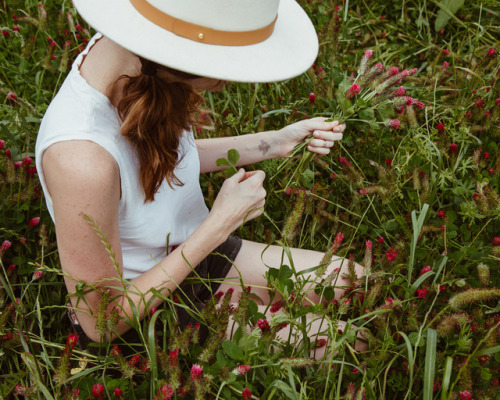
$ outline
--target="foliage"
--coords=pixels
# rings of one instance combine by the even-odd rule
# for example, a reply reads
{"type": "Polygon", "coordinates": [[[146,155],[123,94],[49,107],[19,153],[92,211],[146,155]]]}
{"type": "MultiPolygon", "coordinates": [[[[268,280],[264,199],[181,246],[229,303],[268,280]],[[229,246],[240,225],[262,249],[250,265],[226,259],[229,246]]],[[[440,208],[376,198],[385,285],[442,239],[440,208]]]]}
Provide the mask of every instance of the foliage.
{"type": "MultiPolygon", "coordinates": [[[[500,237],[499,151],[500,126],[498,1],[486,0],[481,2],[408,0],[404,2],[351,0],[346,2],[310,0],[300,2],[316,24],[322,48],[314,66],[300,77],[284,82],[264,84],[233,84],[219,94],[207,94],[206,124],[194,128],[200,137],[214,137],[277,129],[305,117],[337,115],[339,89],[344,95],[356,77],[363,54],[372,48],[374,59],[387,65],[418,70],[403,82],[405,93],[420,100],[423,105],[382,106],[357,116],[372,123],[350,120],[342,141],[329,156],[310,160],[299,168],[301,151],[284,160],[269,160],[254,167],[266,171],[268,197],[264,216],[239,228],[240,237],[267,243],[281,243],[285,254],[291,245],[328,252],[324,264],[339,256],[364,263],[365,277],[352,276],[344,298],[334,301],[332,287],[337,275],[324,276],[320,265],[314,283],[297,273],[289,256],[267,275],[269,287],[283,296],[270,306],[275,316],[269,321],[257,309],[255,297],[247,289],[237,305],[230,306],[228,294],[219,294],[197,317],[210,326],[210,335],[203,346],[197,340],[199,326],[177,327],[173,296],[143,321],[140,331],[142,345],[136,355],[125,344],[116,349],[110,344],[93,352],[79,350],[66,315],[66,293],[56,249],[54,229],[46,209],[33,161],[36,133],[44,112],[63,80],[73,60],[92,35],[69,1],[43,3],[11,0],[0,9],[2,51],[0,55],[0,218],[0,313],[0,398],[182,398],[246,399],[251,398],[274,399],[383,399],[498,399],[500,315],[499,286],[500,237]],[[307,339],[306,315],[312,312],[321,320],[328,340],[307,339]],[[325,298],[324,305],[303,306],[308,286],[325,298]],[[326,345],[329,356],[319,362],[309,358],[311,351],[326,345]],[[367,353],[353,350],[357,334],[370,345],[367,353]],[[276,334],[287,323],[291,333],[288,341],[278,340],[276,334]],[[397,118],[401,124],[396,130],[377,123],[397,118]],[[247,331],[227,323],[230,313],[247,331]],[[233,330],[232,340],[226,340],[223,331],[233,330]],[[347,326],[339,331],[339,320],[347,321],[347,326]]],[[[201,178],[207,202],[210,206],[226,175],[222,171],[201,178]]],[[[233,166],[237,157],[233,152],[220,162],[233,166]]]]}

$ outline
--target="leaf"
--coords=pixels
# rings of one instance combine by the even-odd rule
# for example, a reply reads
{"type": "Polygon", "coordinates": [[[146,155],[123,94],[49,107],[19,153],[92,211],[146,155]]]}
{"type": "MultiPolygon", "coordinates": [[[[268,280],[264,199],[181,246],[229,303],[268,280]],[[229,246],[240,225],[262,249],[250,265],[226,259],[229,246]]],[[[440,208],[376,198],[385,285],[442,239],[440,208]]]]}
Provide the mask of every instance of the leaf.
{"type": "Polygon", "coordinates": [[[424,400],[432,400],[433,396],[433,390],[435,370],[436,360],[436,353],[437,335],[436,330],[429,328],[427,332],[427,341],[425,361],[424,376],[424,389],[423,396],[424,400]]]}
{"type": "Polygon", "coordinates": [[[435,24],[435,31],[439,31],[444,28],[452,16],[454,16],[459,9],[459,8],[463,6],[465,0],[443,0],[442,2],[437,4],[440,8],[437,14],[435,24]]]}
{"type": "Polygon", "coordinates": [[[364,108],[359,111],[358,115],[360,119],[368,121],[371,121],[375,119],[374,109],[371,107],[367,107],[369,108],[364,108]]]}
{"type": "Polygon", "coordinates": [[[230,164],[234,166],[236,165],[240,158],[240,155],[238,151],[234,149],[230,149],[228,152],[228,157],[227,157],[230,164]]]}
{"type": "MultiPolygon", "coordinates": [[[[339,90],[342,95],[342,98],[345,98],[345,95],[348,90],[352,85],[351,81],[349,79],[345,78],[340,84],[339,86],[339,90]]],[[[339,98],[339,96],[336,97],[339,98]]]]}
{"type": "Polygon", "coordinates": [[[227,342],[222,343],[222,347],[226,354],[233,359],[238,360],[242,360],[244,356],[244,354],[242,350],[234,342],[230,341],[225,341],[227,342]]]}
{"type": "Polygon", "coordinates": [[[378,111],[382,120],[387,120],[385,119],[393,118],[394,114],[393,106],[392,104],[388,102],[383,102],[385,103],[381,103],[377,108],[377,112],[378,111]]]}
{"type": "Polygon", "coordinates": [[[216,160],[216,165],[219,166],[226,166],[230,167],[231,166],[228,160],[224,158],[220,158],[216,160]]]}
{"type": "Polygon", "coordinates": [[[303,171],[299,179],[300,183],[302,183],[303,186],[309,189],[313,187],[314,183],[314,173],[309,169],[305,169],[307,170],[303,171]]]}

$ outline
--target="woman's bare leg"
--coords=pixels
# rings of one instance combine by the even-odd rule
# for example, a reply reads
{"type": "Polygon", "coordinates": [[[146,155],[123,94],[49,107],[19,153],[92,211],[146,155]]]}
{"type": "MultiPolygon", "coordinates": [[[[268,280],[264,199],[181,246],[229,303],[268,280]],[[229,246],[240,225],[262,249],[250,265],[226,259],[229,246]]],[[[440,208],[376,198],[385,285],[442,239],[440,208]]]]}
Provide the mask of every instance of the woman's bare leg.
{"type": "MultiPolygon", "coordinates": [[[[221,285],[220,290],[225,291],[232,286],[236,292],[240,282],[240,274],[245,286],[252,286],[252,293],[254,293],[262,299],[263,304],[268,304],[270,300],[265,275],[269,268],[279,268],[283,264],[290,265],[290,261],[284,252],[282,247],[273,245],[267,245],[251,241],[243,240],[242,247],[235,260],[234,265],[230,270],[223,284],[221,285]]],[[[294,268],[298,272],[320,265],[324,254],[316,251],[296,248],[290,248],[294,268]]],[[[350,285],[349,281],[341,277],[347,272],[348,262],[346,259],[340,258],[334,256],[332,263],[328,266],[324,276],[327,276],[339,267],[339,275],[336,281],[335,298],[340,298],[344,292],[342,288],[350,285]]],[[[308,279],[312,282],[317,278],[315,272],[310,272],[300,276],[305,280],[308,279]]],[[[355,263],[355,270],[358,278],[362,277],[364,273],[363,267],[355,263]]],[[[307,297],[314,302],[319,302],[319,297],[310,291],[307,297]]]]}

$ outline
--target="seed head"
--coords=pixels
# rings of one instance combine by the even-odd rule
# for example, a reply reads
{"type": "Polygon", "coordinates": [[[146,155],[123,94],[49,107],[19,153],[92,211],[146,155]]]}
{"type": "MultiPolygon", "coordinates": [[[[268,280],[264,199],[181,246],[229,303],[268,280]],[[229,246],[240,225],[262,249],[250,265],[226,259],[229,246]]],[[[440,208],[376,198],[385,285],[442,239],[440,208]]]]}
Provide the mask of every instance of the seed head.
{"type": "Polygon", "coordinates": [[[398,129],[400,126],[401,122],[397,119],[386,119],[385,121],[385,125],[391,129],[398,129]]]}
{"type": "Polygon", "coordinates": [[[235,367],[232,372],[236,375],[245,375],[251,368],[251,366],[249,365],[240,365],[236,367],[235,367]]]}

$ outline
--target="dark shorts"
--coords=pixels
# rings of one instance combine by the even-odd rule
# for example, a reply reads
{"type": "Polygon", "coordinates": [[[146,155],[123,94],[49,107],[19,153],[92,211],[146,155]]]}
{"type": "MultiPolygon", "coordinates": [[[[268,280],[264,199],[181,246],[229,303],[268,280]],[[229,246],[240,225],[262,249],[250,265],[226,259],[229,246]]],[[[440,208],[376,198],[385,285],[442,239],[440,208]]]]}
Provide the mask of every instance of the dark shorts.
{"type": "MultiPolygon", "coordinates": [[[[223,280],[227,275],[242,245],[242,240],[238,237],[231,236],[222,244],[218,247],[196,267],[194,271],[184,280],[179,289],[174,292],[181,302],[191,309],[201,310],[217,291],[223,280]]],[[[71,321],[75,332],[79,337],[79,341],[81,349],[86,349],[91,345],[89,350],[98,347],[98,344],[89,339],[79,324],[70,316],[71,321]]],[[[190,323],[194,324],[199,321],[193,316],[183,307],[175,307],[177,314],[180,327],[185,327],[190,323]]],[[[140,336],[134,329],[130,329],[115,341],[118,346],[120,342],[126,344],[141,343],[140,336]]],[[[204,341],[208,335],[208,328],[201,324],[200,333],[200,342],[204,341]]],[[[123,353],[129,353],[128,350],[123,353]]]]}

